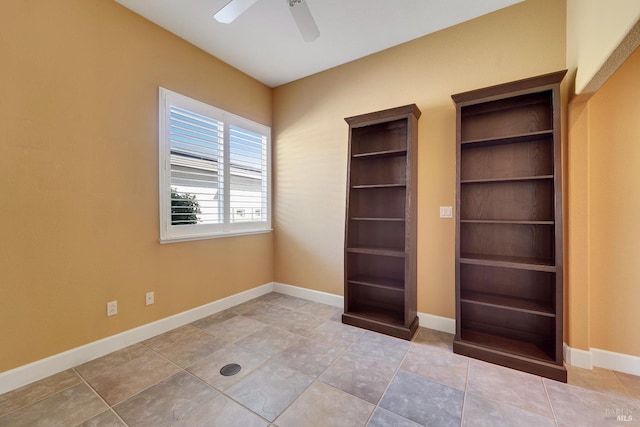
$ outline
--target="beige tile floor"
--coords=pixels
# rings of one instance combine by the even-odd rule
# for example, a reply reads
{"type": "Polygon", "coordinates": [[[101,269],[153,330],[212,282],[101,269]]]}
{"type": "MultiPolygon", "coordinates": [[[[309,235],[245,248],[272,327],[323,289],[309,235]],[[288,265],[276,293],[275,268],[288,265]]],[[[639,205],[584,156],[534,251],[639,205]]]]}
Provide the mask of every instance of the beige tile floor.
{"type": "Polygon", "coordinates": [[[422,328],[410,342],[340,324],[340,309],[276,293],[272,293],[187,325],[0,396],[0,426],[241,426],[371,426],[375,427],[432,426],[591,426],[640,425],[640,377],[602,369],[586,370],[569,367],[569,385],[482,362],[452,353],[452,335],[422,328]],[[224,377],[219,372],[221,367],[234,361],[243,367],[236,376],[224,377]],[[617,415],[626,416],[627,421],[617,421],[617,415]]]}

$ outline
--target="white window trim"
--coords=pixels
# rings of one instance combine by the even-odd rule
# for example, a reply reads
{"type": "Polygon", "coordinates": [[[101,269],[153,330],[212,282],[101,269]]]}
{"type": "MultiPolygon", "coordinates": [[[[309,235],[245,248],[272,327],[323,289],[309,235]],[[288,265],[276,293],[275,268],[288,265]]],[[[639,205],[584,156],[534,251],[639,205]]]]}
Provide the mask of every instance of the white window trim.
{"type": "Polygon", "coordinates": [[[160,243],[169,243],[253,234],[271,233],[272,216],[271,161],[271,129],[267,126],[252,121],[164,88],[159,86],[159,193],[160,243]],[[175,105],[201,115],[209,117],[224,123],[225,158],[225,194],[229,194],[230,179],[226,178],[230,167],[228,143],[230,126],[237,126],[247,130],[265,135],[267,139],[267,177],[267,221],[230,224],[230,210],[228,205],[224,205],[224,222],[220,224],[210,224],[184,225],[176,226],[171,224],[171,203],[169,190],[171,181],[170,146],[169,129],[169,105],[175,105]]]}

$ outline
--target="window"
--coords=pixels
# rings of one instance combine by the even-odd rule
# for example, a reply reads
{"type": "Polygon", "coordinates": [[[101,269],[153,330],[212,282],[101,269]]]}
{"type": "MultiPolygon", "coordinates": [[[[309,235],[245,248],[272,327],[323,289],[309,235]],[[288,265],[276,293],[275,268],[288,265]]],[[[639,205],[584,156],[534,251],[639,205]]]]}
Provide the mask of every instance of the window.
{"type": "Polygon", "coordinates": [[[270,128],[160,87],[159,176],[160,206],[160,242],[187,240],[269,231],[271,226],[270,209],[270,128]]]}

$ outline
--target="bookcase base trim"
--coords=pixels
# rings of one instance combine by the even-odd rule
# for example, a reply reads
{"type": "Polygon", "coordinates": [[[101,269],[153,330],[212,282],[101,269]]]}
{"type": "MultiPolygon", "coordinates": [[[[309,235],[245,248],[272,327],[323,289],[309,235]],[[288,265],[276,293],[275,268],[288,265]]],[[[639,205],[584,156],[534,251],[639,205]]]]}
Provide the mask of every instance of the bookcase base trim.
{"type": "Polygon", "coordinates": [[[419,319],[417,315],[410,325],[406,327],[399,325],[395,325],[348,313],[344,313],[342,316],[342,322],[349,325],[370,330],[406,340],[411,340],[418,328],[419,324],[419,319]]]}
{"type": "Polygon", "coordinates": [[[455,339],[453,343],[453,349],[454,353],[459,354],[514,369],[530,373],[531,374],[541,376],[565,383],[567,382],[567,371],[564,365],[558,365],[542,361],[532,360],[532,359],[473,344],[455,339]]]}

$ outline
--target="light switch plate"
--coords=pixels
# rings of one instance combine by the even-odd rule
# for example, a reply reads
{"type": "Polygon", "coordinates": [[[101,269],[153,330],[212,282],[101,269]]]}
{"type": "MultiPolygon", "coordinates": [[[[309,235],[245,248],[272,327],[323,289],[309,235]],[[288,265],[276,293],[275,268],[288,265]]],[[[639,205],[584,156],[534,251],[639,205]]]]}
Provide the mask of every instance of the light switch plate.
{"type": "Polygon", "coordinates": [[[440,206],[440,218],[452,218],[452,207],[450,206],[440,206]]]}

